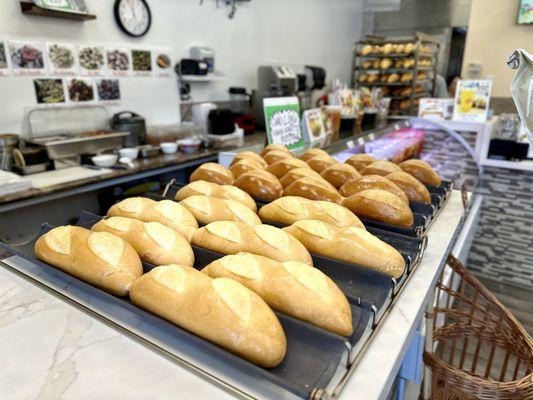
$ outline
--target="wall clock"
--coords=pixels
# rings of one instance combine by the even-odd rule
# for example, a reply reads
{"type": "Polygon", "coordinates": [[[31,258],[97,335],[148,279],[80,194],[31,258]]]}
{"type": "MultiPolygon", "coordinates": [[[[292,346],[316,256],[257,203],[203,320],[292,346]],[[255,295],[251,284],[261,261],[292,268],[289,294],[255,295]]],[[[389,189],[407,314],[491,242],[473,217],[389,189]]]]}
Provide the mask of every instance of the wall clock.
{"type": "Polygon", "coordinates": [[[146,34],[150,28],[152,18],[150,8],[145,0],[116,0],[114,7],[114,15],[117,23],[122,31],[128,35],[134,37],[140,37],[146,34]]]}

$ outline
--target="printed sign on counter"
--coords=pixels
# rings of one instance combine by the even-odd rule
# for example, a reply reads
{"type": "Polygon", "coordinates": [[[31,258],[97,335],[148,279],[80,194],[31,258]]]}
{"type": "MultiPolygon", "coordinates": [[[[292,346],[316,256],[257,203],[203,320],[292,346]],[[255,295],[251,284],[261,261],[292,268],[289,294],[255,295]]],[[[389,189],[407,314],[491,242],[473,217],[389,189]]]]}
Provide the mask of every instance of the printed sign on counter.
{"type": "Polygon", "coordinates": [[[105,76],[105,68],[106,64],[105,59],[105,51],[103,47],[97,46],[87,45],[79,46],[78,51],[78,55],[80,70],[82,76],[89,76],[94,77],[105,76]]]}
{"type": "Polygon", "coordinates": [[[7,54],[6,45],[4,41],[0,41],[0,76],[6,76],[10,74],[8,63],[8,58],[7,54]]]}
{"type": "Polygon", "coordinates": [[[130,50],[126,48],[120,47],[112,47],[107,49],[107,67],[109,72],[112,76],[119,77],[128,77],[131,73],[131,63],[130,50]]]}
{"type": "Polygon", "coordinates": [[[453,111],[454,103],[454,99],[446,98],[421,98],[419,103],[418,116],[423,118],[438,119],[444,119],[451,118],[453,111]]]}
{"type": "Polygon", "coordinates": [[[323,114],[321,108],[305,110],[302,115],[302,126],[304,137],[304,141],[312,146],[323,146],[325,143],[327,138],[326,121],[323,114]]]}
{"type": "Polygon", "coordinates": [[[457,85],[456,93],[455,97],[453,119],[457,121],[470,122],[486,122],[488,113],[492,82],[491,80],[460,80],[457,85]]]}
{"type": "Polygon", "coordinates": [[[301,131],[299,102],[297,97],[280,97],[278,98],[264,98],[263,103],[268,142],[284,145],[290,149],[302,148],[304,144],[304,139],[301,131]]]}
{"type": "Polygon", "coordinates": [[[8,46],[9,48],[9,57],[11,62],[11,66],[14,75],[23,76],[40,76],[45,75],[44,58],[44,51],[42,43],[37,43],[21,41],[10,41],[8,46]]]}
{"type": "Polygon", "coordinates": [[[49,68],[49,72],[51,75],[64,76],[73,76],[77,75],[77,66],[75,49],[74,45],[57,43],[47,43],[46,50],[47,61],[49,68]]]}

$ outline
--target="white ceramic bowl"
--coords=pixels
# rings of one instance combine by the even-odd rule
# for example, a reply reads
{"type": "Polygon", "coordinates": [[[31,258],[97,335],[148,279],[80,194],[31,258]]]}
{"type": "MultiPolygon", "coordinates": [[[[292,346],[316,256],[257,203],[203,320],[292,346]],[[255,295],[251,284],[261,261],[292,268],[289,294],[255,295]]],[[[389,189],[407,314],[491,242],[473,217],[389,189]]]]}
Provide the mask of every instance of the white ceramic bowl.
{"type": "Polygon", "coordinates": [[[119,150],[119,155],[121,158],[124,157],[134,160],[138,157],[139,153],[139,149],[137,148],[123,148],[119,150]]]}
{"type": "Polygon", "coordinates": [[[91,160],[96,166],[101,167],[110,167],[115,165],[118,159],[118,156],[113,154],[104,154],[102,155],[97,155],[92,157],[91,160]]]}
{"type": "Polygon", "coordinates": [[[201,140],[199,139],[189,138],[191,139],[181,139],[177,141],[179,148],[179,150],[184,152],[185,153],[192,153],[198,151],[201,145],[201,140]]]}
{"type": "Polygon", "coordinates": [[[164,154],[171,154],[176,153],[178,146],[179,145],[175,142],[164,142],[160,144],[161,150],[164,154]]]}

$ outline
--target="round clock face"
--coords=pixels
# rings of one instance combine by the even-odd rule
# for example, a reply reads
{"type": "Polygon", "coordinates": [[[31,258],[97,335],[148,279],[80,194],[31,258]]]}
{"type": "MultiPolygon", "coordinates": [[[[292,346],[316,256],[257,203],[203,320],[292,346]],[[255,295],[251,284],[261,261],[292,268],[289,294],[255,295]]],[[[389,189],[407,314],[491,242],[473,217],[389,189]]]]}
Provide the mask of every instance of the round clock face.
{"type": "Polygon", "coordinates": [[[115,5],[115,17],[122,30],[128,35],[138,37],[147,33],[151,24],[151,12],[145,0],[116,0],[115,5]]]}

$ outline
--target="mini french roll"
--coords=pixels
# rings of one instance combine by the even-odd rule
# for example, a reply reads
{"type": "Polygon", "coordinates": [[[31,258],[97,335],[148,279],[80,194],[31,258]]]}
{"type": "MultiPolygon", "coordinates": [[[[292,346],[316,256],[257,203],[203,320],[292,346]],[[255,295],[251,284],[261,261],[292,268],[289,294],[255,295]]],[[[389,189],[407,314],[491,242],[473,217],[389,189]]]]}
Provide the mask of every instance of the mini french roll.
{"type": "Polygon", "coordinates": [[[256,293],[270,306],[276,310],[337,334],[348,337],[353,331],[352,318],[350,306],[345,296],[335,283],[319,270],[306,264],[290,261],[282,263],[269,258],[248,253],[240,253],[236,255],[229,255],[219,259],[206,266],[202,271],[213,278],[229,278],[235,280],[256,293]]]}
{"type": "Polygon", "coordinates": [[[251,362],[265,368],[273,368],[283,360],[286,352],[286,337],[277,317],[261,297],[235,280],[224,278],[213,279],[189,266],[167,265],[155,268],[135,281],[130,291],[130,297],[133,304],[163,318],[180,327],[214,343],[251,362]]]}
{"type": "Polygon", "coordinates": [[[386,178],[393,182],[404,191],[410,201],[421,202],[427,204],[431,204],[431,195],[425,185],[410,174],[401,171],[387,175],[386,178]]]}
{"type": "Polygon", "coordinates": [[[296,158],[292,157],[288,158],[282,159],[270,165],[267,169],[268,173],[269,172],[278,178],[278,179],[282,177],[292,169],[301,168],[309,168],[306,162],[296,158]]]}
{"type": "Polygon", "coordinates": [[[240,161],[245,160],[252,160],[260,164],[266,169],[267,165],[262,156],[258,154],[251,151],[244,151],[237,154],[232,161],[231,165],[233,165],[240,161]]]}
{"type": "Polygon", "coordinates": [[[255,212],[257,211],[256,203],[250,195],[237,187],[229,185],[221,185],[214,183],[201,180],[199,181],[192,182],[182,188],[176,193],[175,198],[176,200],[180,201],[188,197],[195,195],[206,195],[206,196],[237,201],[243,204],[255,212]]]}
{"type": "Polygon", "coordinates": [[[283,196],[295,196],[302,197],[313,200],[331,201],[336,203],[341,204],[343,199],[334,187],[322,178],[304,177],[294,182],[283,191],[283,196]]]}
{"type": "Polygon", "coordinates": [[[413,213],[407,204],[397,196],[387,191],[374,189],[370,189],[355,193],[351,196],[344,199],[343,205],[359,217],[371,219],[398,226],[408,227],[412,226],[414,219],[413,213]]]}
{"type": "Polygon", "coordinates": [[[298,158],[303,159],[301,160],[306,161],[316,156],[329,156],[329,154],[325,151],[321,149],[317,148],[312,148],[305,151],[303,155],[298,158]]]}
{"type": "Polygon", "coordinates": [[[184,237],[174,230],[164,225],[157,222],[143,222],[135,219],[122,217],[113,217],[99,221],[91,229],[96,232],[108,232],[121,238],[131,244],[142,260],[155,265],[175,264],[188,265],[193,265],[194,261],[194,255],[191,246],[184,237]]]}
{"type": "Polygon", "coordinates": [[[401,168],[396,164],[390,161],[384,160],[379,160],[369,165],[361,171],[361,175],[376,175],[385,176],[391,173],[398,172],[402,172],[401,168]]]}
{"type": "Polygon", "coordinates": [[[289,186],[294,182],[299,179],[304,177],[308,177],[321,178],[320,174],[309,168],[297,168],[290,171],[283,176],[280,180],[281,184],[285,188],[289,186]]]}
{"type": "Polygon", "coordinates": [[[374,157],[368,154],[355,154],[349,158],[344,162],[349,165],[350,165],[360,172],[365,168],[374,162],[377,161],[374,157]]]}
{"type": "Polygon", "coordinates": [[[119,216],[137,219],[146,222],[158,222],[175,230],[181,234],[189,241],[193,232],[198,228],[198,224],[192,213],[186,208],[177,202],[170,200],[155,201],[151,199],[140,197],[133,197],[124,200],[114,205],[108,210],[107,215],[109,217],[119,216]]]}
{"type": "Polygon", "coordinates": [[[241,175],[234,183],[234,185],[247,193],[257,200],[269,202],[278,198],[283,194],[283,188],[277,177],[264,170],[254,170],[241,175]]]}
{"type": "Polygon", "coordinates": [[[285,146],[281,144],[270,144],[266,146],[265,147],[260,154],[262,156],[263,156],[267,153],[273,150],[279,150],[284,151],[290,153],[290,150],[285,146]]]}
{"type": "Polygon", "coordinates": [[[202,180],[219,184],[224,185],[232,185],[234,181],[234,177],[229,169],[221,165],[212,162],[208,162],[201,165],[191,174],[190,178],[190,182],[202,180]]]}
{"type": "Polygon", "coordinates": [[[279,150],[272,150],[264,154],[263,158],[268,165],[269,163],[269,165],[286,158],[294,158],[294,156],[290,153],[285,151],[279,150]]]}
{"type": "Polygon", "coordinates": [[[35,243],[34,250],[37,257],[41,260],[89,284],[96,286],[109,293],[120,296],[126,296],[134,280],[142,275],[143,270],[140,258],[132,246],[121,238],[106,232],[93,232],[85,228],[74,226],[62,226],[53,229],[40,237],[35,243]]]}
{"type": "Polygon", "coordinates": [[[291,235],[282,230],[269,225],[256,225],[252,226],[242,223],[230,221],[217,221],[200,228],[193,234],[192,243],[197,246],[215,251],[224,254],[236,254],[240,252],[247,252],[272,258],[278,261],[297,261],[312,265],[312,259],[309,253],[303,245],[291,235]]]}
{"type": "Polygon", "coordinates": [[[351,180],[361,178],[361,174],[353,167],[347,164],[339,163],[334,163],[325,169],[321,172],[321,176],[327,181],[333,185],[338,190],[342,185],[351,180]]]}
{"type": "Polygon", "coordinates": [[[393,182],[379,175],[365,175],[360,178],[349,181],[340,188],[339,192],[342,196],[347,197],[362,191],[372,189],[384,190],[396,195],[406,203],[409,204],[409,199],[402,189],[393,182]]]}
{"type": "Polygon", "coordinates": [[[301,241],[310,252],[346,262],[360,265],[397,278],[402,275],[405,267],[405,262],[402,255],[394,248],[363,229],[355,227],[337,227],[317,220],[303,220],[283,229],[301,241]]]}
{"type": "Polygon", "coordinates": [[[235,179],[245,173],[253,170],[264,169],[264,167],[259,163],[251,159],[243,159],[236,163],[231,165],[229,169],[234,177],[235,179]]]}
{"type": "Polygon", "coordinates": [[[320,173],[330,166],[335,164],[339,162],[329,155],[319,155],[309,159],[306,161],[309,167],[318,173],[320,173]]]}
{"type": "Polygon", "coordinates": [[[296,222],[302,220],[319,220],[339,227],[350,226],[354,226],[365,229],[359,218],[352,212],[346,208],[338,204],[327,201],[316,201],[294,196],[283,197],[263,206],[259,211],[260,218],[265,221],[287,225],[291,225],[296,222]]]}
{"type": "Polygon", "coordinates": [[[243,222],[250,225],[258,225],[262,223],[257,214],[239,202],[200,195],[195,195],[182,200],[181,204],[188,209],[199,223],[205,225],[217,221],[232,221],[243,222]]]}
{"type": "Polygon", "coordinates": [[[428,163],[421,160],[412,159],[403,162],[399,165],[402,170],[407,173],[413,176],[420,181],[426,185],[439,186],[441,185],[441,178],[428,163]]]}

